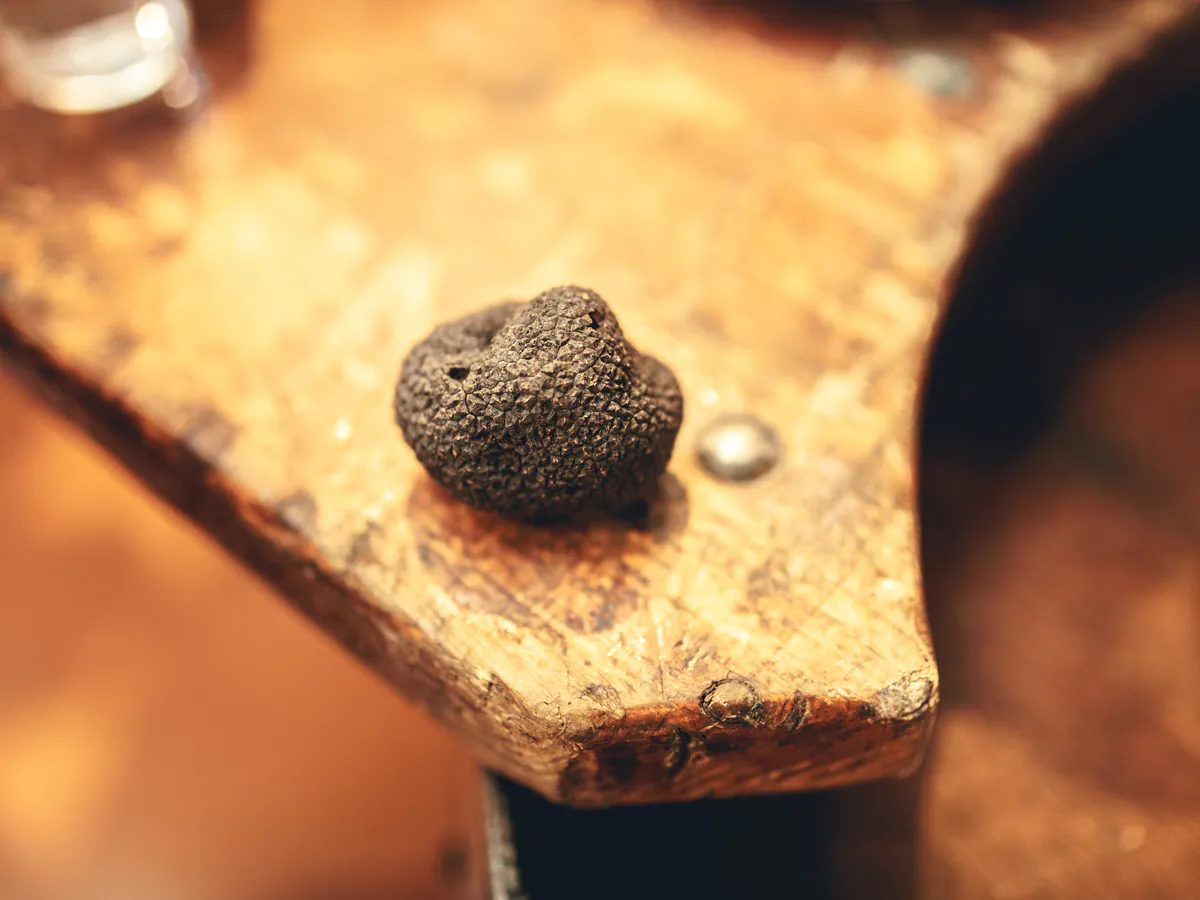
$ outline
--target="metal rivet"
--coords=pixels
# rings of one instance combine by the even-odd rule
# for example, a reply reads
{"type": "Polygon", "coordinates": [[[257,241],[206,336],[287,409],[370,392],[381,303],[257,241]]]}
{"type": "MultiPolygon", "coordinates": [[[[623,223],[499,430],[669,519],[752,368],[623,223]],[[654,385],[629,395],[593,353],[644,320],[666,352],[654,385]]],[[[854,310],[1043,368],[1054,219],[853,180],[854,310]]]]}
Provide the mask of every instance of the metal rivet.
{"type": "Polygon", "coordinates": [[[701,463],[714,477],[727,481],[747,481],[760,477],[776,465],[781,453],[781,445],[775,430],[751,415],[740,414],[724,416],[710,423],[699,436],[698,452],[701,463]]]}
{"type": "Polygon", "coordinates": [[[960,55],[946,51],[924,50],[910,50],[899,53],[896,59],[896,67],[903,79],[933,96],[944,99],[965,99],[975,92],[977,82],[975,69],[970,60],[960,55]]]}
{"type": "Polygon", "coordinates": [[[701,695],[699,704],[702,712],[715,722],[722,724],[745,724],[754,725],[761,724],[764,714],[764,708],[760,693],[750,684],[741,678],[727,678],[711,683],[701,695]]]}
{"type": "Polygon", "coordinates": [[[917,673],[913,673],[902,678],[880,691],[874,699],[871,705],[872,712],[885,719],[906,720],[918,718],[927,710],[933,700],[933,684],[931,680],[917,673]]]}

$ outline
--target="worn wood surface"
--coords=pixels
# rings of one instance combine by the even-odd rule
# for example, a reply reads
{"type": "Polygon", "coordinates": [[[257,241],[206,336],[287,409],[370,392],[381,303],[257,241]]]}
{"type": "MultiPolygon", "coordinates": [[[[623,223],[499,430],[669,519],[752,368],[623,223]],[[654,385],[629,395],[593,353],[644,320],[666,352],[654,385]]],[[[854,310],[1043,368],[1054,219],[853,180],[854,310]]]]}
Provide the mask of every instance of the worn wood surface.
{"type": "Polygon", "coordinates": [[[640,2],[297,3],[263,0],[205,48],[218,88],[208,116],[183,128],[126,116],[66,123],[11,106],[0,111],[0,346],[13,369],[274,584],[325,629],[456,732],[484,762],[556,799],[586,805],[832,786],[908,772],[920,759],[938,703],[939,685],[920,596],[913,505],[912,436],[918,376],[945,277],[965,241],[967,221],[1006,160],[1056,108],[1190,6],[1169,0],[1124,3],[1089,21],[1028,28],[962,26],[961,45],[980,65],[972,96],[940,100],[901,78],[892,43],[839,27],[763,29],[718,9],[640,2]],[[422,475],[390,420],[389,392],[403,352],[439,321],[501,298],[528,296],[561,281],[588,284],[608,297],[635,343],[675,367],[689,406],[675,462],[644,528],[617,524],[550,532],[511,525],[453,504],[422,475]],[[718,484],[701,473],[692,450],[698,429],[723,411],[751,411],[778,428],[788,449],[783,466],[749,487],[718,484]]]}

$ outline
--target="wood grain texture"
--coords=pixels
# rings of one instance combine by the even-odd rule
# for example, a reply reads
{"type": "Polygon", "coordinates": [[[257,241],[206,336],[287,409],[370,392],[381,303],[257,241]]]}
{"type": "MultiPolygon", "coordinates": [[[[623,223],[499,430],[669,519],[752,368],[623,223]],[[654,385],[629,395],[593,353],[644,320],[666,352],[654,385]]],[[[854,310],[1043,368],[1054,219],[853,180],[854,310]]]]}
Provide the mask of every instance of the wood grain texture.
{"type": "Polygon", "coordinates": [[[984,80],[973,99],[938,101],[898,78],[890,45],[797,30],[777,41],[728,19],[639,0],[600,2],[297,3],[263,0],[243,30],[207,48],[219,91],[209,115],[184,129],[133,119],[58,122],[12,106],[0,111],[0,348],[13,368],[387,679],[428,708],[487,764],[559,801],[589,805],[824,787],[907,773],[920,761],[938,704],[938,680],[921,601],[913,510],[912,433],[918,377],[945,277],[964,242],[969,218],[1007,158],[1063,103],[1189,8],[1179,0],[1130,2],[1085,25],[1025,33],[1000,25],[966,42],[984,80]],[[674,463],[644,527],[615,523],[579,530],[538,531],[472,512],[446,498],[421,472],[390,421],[390,391],[403,353],[440,320],[565,281],[591,285],[609,299],[634,343],[676,369],[689,408],[674,463]],[[725,411],[751,411],[779,429],[787,448],[784,463],[761,482],[734,487],[707,479],[692,456],[698,429],[725,411]]]}

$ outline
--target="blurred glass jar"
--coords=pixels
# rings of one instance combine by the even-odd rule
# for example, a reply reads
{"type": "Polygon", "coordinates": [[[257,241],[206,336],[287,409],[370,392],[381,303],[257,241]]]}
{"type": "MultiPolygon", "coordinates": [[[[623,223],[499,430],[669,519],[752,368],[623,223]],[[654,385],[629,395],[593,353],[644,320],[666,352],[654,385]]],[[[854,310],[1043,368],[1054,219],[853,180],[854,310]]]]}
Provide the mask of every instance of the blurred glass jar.
{"type": "Polygon", "coordinates": [[[192,19],[186,0],[0,0],[0,69],[11,91],[26,103],[60,113],[91,113],[127,106],[157,94],[187,70],[191,53],[192,19]]]}

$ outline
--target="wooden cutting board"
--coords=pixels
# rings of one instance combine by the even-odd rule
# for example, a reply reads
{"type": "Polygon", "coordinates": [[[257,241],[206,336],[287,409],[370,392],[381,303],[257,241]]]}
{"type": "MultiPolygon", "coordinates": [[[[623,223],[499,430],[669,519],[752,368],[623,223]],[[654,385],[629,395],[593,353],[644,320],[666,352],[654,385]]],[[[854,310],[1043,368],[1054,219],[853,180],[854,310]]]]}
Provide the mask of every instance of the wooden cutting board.
{"type": "Polygon", "coordinates": [[[13,371],[272,584],[322,628],[460,737],[484,763],[558,801],[587,806],[831,787],[908,774],[921,762],[938,706],[939,683],[922,597],[915,514],[914,439],[919,378],[951,270],[970,239],[969,222],[1009,161],[1064,104],[1185,17],[1190,2],[1140,0],[1073,17],[1019,22],[976,11],[801,11],[775,22],[767,9],[633,0],[295,3],[263,0],[207,38],[203,51],[216,88],[208,112],[187,124],[141,113],[62,121],[8,103],[0,112],[0,350],[13,371]],[[670,471],[644,520],[547,531],[464,509],[423,475],[391,420],[391,393],[402,355],[437,323],[500,299],[525,298],[560,282],[590,285],[606,296],[635,344],[671,364],[685,389],[686,419],[670,471]],[[706,425],[725,412],[750,413],[777,431],[785,449],[779,466],[749,485],[717,481],[697,464],[696,441],[706,425]]]}

